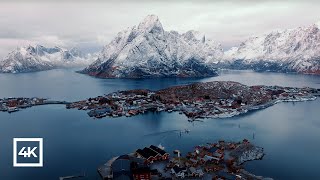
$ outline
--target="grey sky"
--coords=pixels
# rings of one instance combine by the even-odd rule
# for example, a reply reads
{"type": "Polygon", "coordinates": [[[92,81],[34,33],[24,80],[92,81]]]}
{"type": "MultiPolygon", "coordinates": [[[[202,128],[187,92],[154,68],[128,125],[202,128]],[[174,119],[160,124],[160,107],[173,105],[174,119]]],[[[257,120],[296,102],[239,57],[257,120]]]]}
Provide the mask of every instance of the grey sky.
{"type": "Polygon", "coordinates": [[[1,58],[18,46],[37,43],[52,46],[57,45],[67,47],[76,46],[88,51],[97,50],[107,43],[120,31],[128,27],[138,24],[143,18],[149,14],[153,14],[158,15],[166,31],[167,30],[176,30],[180,32],[184,32],[188,30],[197,30],[206,34],[206,36],[222,44],[225,49],[239,44],[243,40],[250,36],[262,34],[275,29],[282,29],[310,25],[320,20],[319,1],[294,1],[269,0],[265,1],[253,0],[233,0],[229,1],[201,0],[157,0],[153,1],[149,0],[104,1],[74,1],[70,0],[64,1],[60,0],[56,1],[35,0],[31,1],[12,0],[10,1],[0,1],[0,58],[1,58]]]}

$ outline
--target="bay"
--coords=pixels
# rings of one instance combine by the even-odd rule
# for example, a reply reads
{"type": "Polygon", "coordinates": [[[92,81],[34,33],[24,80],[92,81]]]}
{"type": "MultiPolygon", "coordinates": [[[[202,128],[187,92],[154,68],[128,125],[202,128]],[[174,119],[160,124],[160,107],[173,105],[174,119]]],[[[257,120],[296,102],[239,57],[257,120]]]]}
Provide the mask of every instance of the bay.
{"type": "MultiPolygon", "coordinates": [[[[149,113],[133,117],[107,118],[96,120],[87,116],[86,111],[68,110],[62,105],[49,105],[30,108],[16,113],[0,113],[0,179],[16,180],[23,179],[58,179],[58,177],[86,172],[88,179],[100,179],[96,169],[111,157],[132,152],[138,148],[155,144],[160,144],[170,152],[175,149],[180,149],[184,153],[190,150],[196,145],[216,141],[220,139],[238,141],[246,138],[259,146],[264,147],[266,155],[261,161],[248,162],[245,166],[252,173],[276,179],[319,179],[320,177],[317,172],[320,161],[320,157],[317,153],[320,149],[320,114],[319,109],[320,99],[314,101],[290,103],[280,103],[268,108],[243,115],[224,119],[206,119],[202,122],[188,122],[186,117],[177,113],[149,113]],[[16,137],[44,137],[44,168],[12,168],[12,139],[16,137]],[[190,133],[180,135],[180,130],[189,129],[190,133]]],[[[190,79],[178,78],[146,79],[100,79],[76,73],[72,70],[61,69],[34,73],[18,74],[0,74],[0,97],[43,97],[58,100],[74,101],[96,96],[120,90],[137,89],[148,89],[155,90],[168,87],[173,85],[220,80],[236,81],[248,85],[272,85],[320,88],[320,77],[311,75],[270,73],[258,73],[251,71],[221,71],[220,76],[208,78],[194,78],[190,79]]]]}

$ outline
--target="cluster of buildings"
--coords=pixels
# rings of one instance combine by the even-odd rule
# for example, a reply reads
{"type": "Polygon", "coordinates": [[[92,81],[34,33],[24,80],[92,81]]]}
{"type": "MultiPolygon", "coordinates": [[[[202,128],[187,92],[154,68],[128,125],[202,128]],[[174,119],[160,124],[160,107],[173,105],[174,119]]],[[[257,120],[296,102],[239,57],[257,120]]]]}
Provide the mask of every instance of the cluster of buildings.
{"type": "MultiPolygon", "coordinates": [[[[188,153],[184,156],[182,156],[179,150],[175,150],[173,156],[171,156],[164,150],[154,145],[137,150],[133,153],[126,155],[124,155],[114,158],[102,167],[98,169],[99,174],[101,175],[102,179],[130,179],[139,180],[162,179],[235,179],[233,180],[242,179],[259,179],[261,178],[246,172],[241,165],[238,160],[243,155],[248,153],[246,152],[252,152],[252,148],[257,148],[245,139],[243,141],[237,143],[220,141],[216,143],[212,143],[195,147],[193,151],[188,153]]],[[[251,158],[246,160],[248,161],[262,158],[257,154],[252,154],[251,158]]]]}
{"type": "Polygon", "coordinates": [[[108,116],[115,117],[124,116],[128,116],[126,117],[132,116],[152,110],[153,111],[163,111],[164,105],[160,101],[156,101],[152,98],[155,93],[148,90],[133,90],[131,91],[125,91],[112,93],[104,96],[99,96],[95,98],[90,98],[86,100],[75,102],[67,105],[67,108],[76,108],[80,110],[89,110],[88,115],[92,117],[100,118],[108,116]]]}
{"type": "Polygon", "coordinates": [[[247,86],[233,82],[208,82],[181,86],[177,86],[157,91],[141,90],[134,90],[115,92],[107,95],[76,102],[67,105],[67,108],[76,108],[80,110],[89,110],[88,115],[92,117],[100,118],[108,116],[111,117],[128,116],[132,116],[150,111],[165,111],[170,112],[177,111],[184,114],[191,119],[211,117],[227,117],[247,112],[248,110],[266,107],[278,101],[294,101],[313,100],[314,95],[319,95],[317,89],[307,88],[296,88],[272,86],[247,86]]]}
{"type": "Polygon", "coordinates": [[[152,145],[150,147],[146,147],[143,149],[138,149],[135,153],[138,158],[140,158],[144,159],[146,164],[148,164],[152,163],[156,161],[164,161],[169,159],[169,153],[168,153],[162,149],[156,146],[152,145]]]}
{"type": "Polygon", "coordinates": [[[235,143],[231,142],[227,143],[223,141],[216,143],[197,146],[195,148],[192,152],[188,152],[185,157],[181,157],[178,151],[178,156],[172,159],[167,163],[166,167],[174,178],[204,178],[204,177],[212,179],[240,179],[243,175],[239,172],[242,168],[239,164],[238,166],[236,159],[239,157],[233,157],[229,154],[239,146],[250,142],[245,139],[243,142],[235,143]]]}
{"type": "Polygon", "coordinates": [[[19,97],[21,98],[8,98],[0,99],[0,111],[8,112],[10,113],[15,112],[20,110],[18,109],[21,109],[31,107],[37,105],[43,105],[45,100],[46,99],[38,98],[25,98],[19,97]]]}
{"type": "Polygon", "coordinates": [[[272,86],[247,86],[239,83],[227,81],[217,81],[213,82],[199,83],[180,86],[176,86],[157,91],[153,91],[141,89],[115,92],[106,95],[71,103],[60,101],[50,101],[40,98],[12,98],[0,99],[0,111],[15,112],[22,108],[30,107],[35,105],[52,104],[66,104],[66,108],[76,108],[80,110],[88,110],[88,116],[97,118],[126,116],[128,117],[151,111],[156,112],[166,111],[171,112],[176,111],[185,115],[192,120],[198,118],[206,118],[210,117],[215,118],[224,117],[228,117],[244,113],[253,109],[261,109],[282,101],[298,101],[313,100],[320,95],[320,90],[311,88],[299,88],[272,86]]]}

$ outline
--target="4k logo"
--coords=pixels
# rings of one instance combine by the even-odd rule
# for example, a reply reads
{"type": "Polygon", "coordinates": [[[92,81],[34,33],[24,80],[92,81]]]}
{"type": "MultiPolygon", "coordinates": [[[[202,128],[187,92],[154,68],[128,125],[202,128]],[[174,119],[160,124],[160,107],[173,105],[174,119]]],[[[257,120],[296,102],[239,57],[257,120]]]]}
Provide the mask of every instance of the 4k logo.
{"type": "Polygon", "coordinates": [[[13,166],[16,167],[42,167],[43,165],[43,139],[41,138],[14,138],[13,143],[13,166]]]}
{"type": "Polygon", "coordinates": [[[26,158],[27,157],[31,157],[31,155],[36,158],[38,157],[34,152],[37,148],[38,147],[33,147],[32,151],[30,146],[29,148],[28,146],[28,148],[27,152],[26,149],[25,151],[26,147],[22,147],[19,153],[17,154],[20,156],[24,156],[26,158]]]}

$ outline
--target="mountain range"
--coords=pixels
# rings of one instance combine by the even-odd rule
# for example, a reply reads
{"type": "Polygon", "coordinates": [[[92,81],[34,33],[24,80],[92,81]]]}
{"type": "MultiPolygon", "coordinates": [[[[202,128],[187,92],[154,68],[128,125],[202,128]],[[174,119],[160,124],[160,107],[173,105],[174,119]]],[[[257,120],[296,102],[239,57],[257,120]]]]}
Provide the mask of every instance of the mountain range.
{"type": "Polygon", "coordinates": [[[274,31],[260,36],[255,36],[248,39],[241,43],[238,47],[234,47],[226,51],[223,50],[220,44],[206,38],[205,35],[195,31],[191,31],[181,34],[175,31],[164,31],[158,17],[153,15],[149,15],[138,25],[121,32],[101,51],[97,60],[81,72],[94,76],[103,77],[129,78],[144,77],[167,77],[171,76],[186,77],[211,76],[215,74],[215,69],[221,68],[234,69],[252,69],[256,71],[289,72],[293,72],[311,74],[320,74],[320,23],[316,23],[306,27],[302,27],[291,29],[274,31]]]}
{"type": "Polygon", "coordinates": [[[24,47],[20,47],[14,50],[7,55],[0,63],[0,73],[18,73],[33,72],[53,69],[57,68],[72,67],[81,66],[85,66],[91,63],[89,59],[84,56],[80,51],[75,48],[69,50],[59,47],[46,47],[39,45],[31,45],[24,47]]]}
{"type": "Polygon", "coordinates": [[[292,72],[312,74],[320,74],[320,22],[306,27],[302,27],[291,29],[274,31],[270,33],[259,36],[252,37],[241,43],[238,47],[234,47],[224,53],[224,58],[219,61],[219,66],[234,69],[252,69],[258,71],[292,72]]]}
{"type": "Polygon", "coordinates": [[[78,65],[86,65],[88,66],[79,72],[93,76],[105,78],[137,78],[160,77],[200,77],[213,76],[217,75],[217,69],[223,68],[230,69],[252,69],[256,71],[290,72],[320,75],[320,22],[309,26],[290,29],[273,31],[264,35],[251,37],[244,41],[238,46],[226,51],[223,50],[221,44],[209,39],[205,35],[193,30],[182,33],[175,31],[165,31],[158,17],[154,15],[148,15],[144,20],[137,25],[120,32],[98,53],[90,57],[82,55],[78,50],[74,49],[67,50],[59,47],[50,48],[39,45],[18,48],[10,53],[3,61],[0,61],[0,72],[10,73],[29,72],[65,67],[72,67],[78,65]]]}

